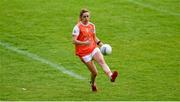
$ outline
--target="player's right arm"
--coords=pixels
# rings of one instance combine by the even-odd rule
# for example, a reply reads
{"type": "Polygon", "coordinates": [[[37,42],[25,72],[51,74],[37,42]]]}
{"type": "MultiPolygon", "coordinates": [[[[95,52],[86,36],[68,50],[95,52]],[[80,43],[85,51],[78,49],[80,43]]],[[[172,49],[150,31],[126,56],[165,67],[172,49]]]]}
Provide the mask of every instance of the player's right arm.
{"type": "Polygon", "coordinates": [[[83,41],[81,41],[77,40],[77,37],[79,36],[73,35],[73,44],[78,45],[89,45],[90,43],[90,41],[89,40],[83,41]]]}
{"type": "Polygon", "coordinates": [[[76,25],[73,29],[72,36],[73,34],[73,39],[72,40],[73,44],[78,45],[89,45],[90,43],[90,41],[89,40],[83,41],[81,41],[77,39],[79,35],[80,31],[79,32],[79,27],[76,25]]]}

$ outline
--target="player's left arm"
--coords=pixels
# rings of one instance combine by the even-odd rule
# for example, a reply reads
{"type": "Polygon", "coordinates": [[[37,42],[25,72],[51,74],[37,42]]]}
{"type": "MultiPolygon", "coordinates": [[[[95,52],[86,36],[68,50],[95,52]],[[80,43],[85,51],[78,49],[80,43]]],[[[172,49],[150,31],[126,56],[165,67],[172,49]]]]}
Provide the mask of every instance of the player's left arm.
{"type": "Polygon", "coordinates": [[[103,45],[103,44],[101,40],[96,36],[96,29],[94,24],[94,29],[95,41],[99,48],[100,47],[103,45]]]}
{"type": "Polygon", "coordinates": [[[103,44],[102,42],[96,35],[95,33],[95,39],[96,43],[100,48],[103,44]]]}

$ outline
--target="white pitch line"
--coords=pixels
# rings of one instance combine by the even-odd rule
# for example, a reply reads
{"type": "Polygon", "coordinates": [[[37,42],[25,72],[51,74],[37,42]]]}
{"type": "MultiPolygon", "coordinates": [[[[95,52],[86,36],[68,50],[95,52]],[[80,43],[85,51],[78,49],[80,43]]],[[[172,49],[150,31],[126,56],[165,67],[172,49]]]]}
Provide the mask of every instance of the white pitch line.
{"type": "Polygon", "coordinates": [[[137,5],[139,5],[145,8],[147,8],[160,12],[172,15],[176,16],[180,16],[180,13],[176,13],[172,12],[162,9],[157,8],[150,5],[141,3],[136,1],[137,0],[128,0],[128,1],[133,3],[137,5]]]}
{"type": "Polygon", "coordinates": [[[84,80],[82,79],[86,79],[85,78],[71,71],[64,68],[63,66],[52,62],[37,55],[26,51],[19,50],[18,48],[11,46],[9,46],[11,45],[5,42],[0,41],[0,45],[9,50],[13,51],[17,53],[28,57],[32,59],[48,65],[55,68],[68,75],[77,79],[84,80]]]}

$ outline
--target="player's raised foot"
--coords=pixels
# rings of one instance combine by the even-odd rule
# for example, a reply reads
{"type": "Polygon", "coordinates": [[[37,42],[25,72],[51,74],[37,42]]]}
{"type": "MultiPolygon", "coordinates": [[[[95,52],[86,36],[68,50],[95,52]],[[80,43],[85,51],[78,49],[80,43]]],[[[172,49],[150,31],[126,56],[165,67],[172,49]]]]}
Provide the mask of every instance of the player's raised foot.
{"type": "Polygon", "coordinates": [[[111,82],[115,82],[116,77],[118,76],[118,72],[116,71],[114,71],[111,76],[111,82]]]}

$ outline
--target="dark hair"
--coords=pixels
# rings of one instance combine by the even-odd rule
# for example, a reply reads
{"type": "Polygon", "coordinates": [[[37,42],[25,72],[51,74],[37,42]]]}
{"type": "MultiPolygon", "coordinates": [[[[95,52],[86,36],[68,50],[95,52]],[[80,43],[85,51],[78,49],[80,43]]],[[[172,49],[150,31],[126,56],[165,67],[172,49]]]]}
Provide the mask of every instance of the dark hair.
{"type": "Polygon", "coordinates": [[[81,20],[81,16],[82,18],[83,13],[90,12],[86,9],[82,9],[80,12],[79,19],[80,22],[81,20]]]}

